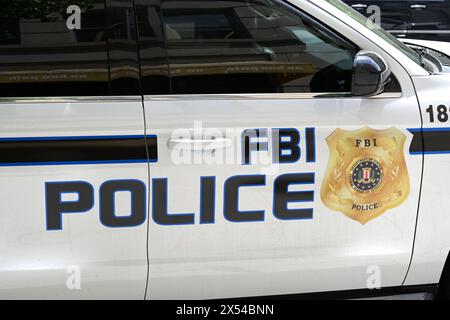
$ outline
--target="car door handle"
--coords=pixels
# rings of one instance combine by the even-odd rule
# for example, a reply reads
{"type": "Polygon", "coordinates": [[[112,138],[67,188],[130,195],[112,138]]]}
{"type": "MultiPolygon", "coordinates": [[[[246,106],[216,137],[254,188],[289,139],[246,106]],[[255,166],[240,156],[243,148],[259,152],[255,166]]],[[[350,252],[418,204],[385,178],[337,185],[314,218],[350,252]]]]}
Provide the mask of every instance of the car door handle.
{"type": "Polygon", "coordinates": [[[410,8],[412,9],[419,10],[426,9],[427,7],[426,5],[420,4],[413,4],[415,5],[411,5],[410,8]]]}
{"type": "Polygon", "coordinates": [[[357,10],[364,9],[366,9],[368,6],[365,4],[355,4],[351,5],[351,7],[357,10]]]}
{"type": "Polygon", "coordinates": [[[224,149],[232,146],[232,140],[228,138],[204,139],[172,139],[172,138],[168,140],[168,148],[173,150],[174,149],[182,150],[201,151],[211,151],[219,149],[224,149]]]}

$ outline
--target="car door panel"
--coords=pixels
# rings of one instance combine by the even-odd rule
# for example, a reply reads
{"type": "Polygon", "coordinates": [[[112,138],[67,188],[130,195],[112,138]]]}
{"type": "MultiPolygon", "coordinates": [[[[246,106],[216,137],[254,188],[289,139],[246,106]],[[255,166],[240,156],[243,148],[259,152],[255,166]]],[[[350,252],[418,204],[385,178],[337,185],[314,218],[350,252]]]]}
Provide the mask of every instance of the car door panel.
{"type": "Polygon", "coordinates": [[[448,165],[448,156],[450,148],[448,141],[449,132],[448,121],[448,101],[445,95],[437,94],[442,87],[446,87],[450,82],[448,74],[437,74],[424,78],[419,77],[412,79],[417,89],[424,124],[422,128],[415,128],[414,133],[416,142],[411,148],[410,153],[420,157],[424,155],[424,175],[413,258],[410,271],[405,281],[405,285],[412,285],[430,283],[439,283],[443,274],[449,252],[450,239],[447,232],[450,222],[448,218],[448,205],[449,201],[446,190],[440,183],[447,181],[448,177],[447,169],[448,165]],[[424,149],[420,146],[423,140],[424,149]]]}
{"type": "Polygon", "coordinates": [[[142,299],[145,294],[148,267],[146,246],[147,226],[141,223],[133,228],[112,228],[105,217],[106,206],[109,219],[124,221],[133,212],[132,197],[121,189],[109,194],[112,203],[104,203],[106,182],[127,180],[140,181],[143,185],[148,179],[148,158],[146,140],[151,145],[152,139],[145,137],[143,108],[139,88],[139,76],[134,19],[125,19],[134,15],[132,1],[113,2],[109,1],[72,1],[72,20],[66,21],[66,7],[61,2],[50,8],[41,8],[31,13],[20,7],[9,15],[6,28],[7,37],[0,38],[0,177],[1,184],[0,215],[0,299],[142,299]],[[79,12],[80,27],[69,28],[79,12]]]}
{"type": "MultiPolygon", "coordinates": [[[[185,83],[198,91],[196,95],[186,95],[175,85],[176,96],[145,96],[146,131],[158,136],[158,162],[150,167],[151,203],[149,241],[150,272],[147,299],[223,298],[272,295],[368,288],[374,279],[383,287],[400,286],[405,278],[411,257],[420,186],[422,159],[408,154],[413,135],[407,129],[420,125],[420,115],[414,90],[409,75],[388,55],[381,53],[390,65],[401,86],[401,91],[374,98],[360,98],[309,91],[311,84],[301,82],[294,87],[283,85],[277,89],[285,93],[267,93],[262,90],[268,86],[243,81],[237,91],[224,94],[208,80],[211,64],[223,61],[212,50],[210,56],[201,53],[205,46],[196,48],[184,40],[185,51],[178,50],[179,38],[167,44],[171,77],[193,76],[185,83]],[[329,208],[322,193],[327,186],[329,167],[335,165],[330,154],[336,150],[327,143],[334,134],[381,130],[388,137],[394,131],[405,140],[404,145],[399,143],[397,149],[404,159],[410,183],[399,191],[407,194],[401,204],[394,206],[375,219],[362,222],[329,208]],[[283,139],[278,135],[285,130],[298,137],[300,158],[290,163],[278,163],[283,139]],[[285,194],[279,182],[284,179],[301,179],[288,187],[296,195],[287,205],[288,215],[282,215],[276,203],[285,194]],[[180,69],[183,53],[185,64],[191,54],[199,62],[194,69],[180,69]],[[248,132],[258,141],[249,152],[248,132]],[[197,79],[206,85],[196,87],[197,79]],[[202,65],[200,56],[207,57],[202,65]]],[[[242,61],[250,61],[249,65],[256,69],[260,58],[230,60],[229,46],[224,46],[221,57],[238,70],[242,70],[242,61]]],[[[170,19],[169,24],[171,34],[185,34],[189,22],[170,19]]],[[[362,38],[353,31],[340,25],[363,49],[380,50],[362,38]]],[[[178,7],[190,7],[188,2],[170,1],[163,12],[178,7]]],[[[213,2],[203,1],[205,13],[213,2]]],[[[308,47],[309,55],[313,52],[316,44],[308,47]]],[[[271,51],[267,44],[265,52],[273,54],[277,49],[271,51]]],[[[235,52],[245,52],[245,45],[235,52]]],[[[306,39],[314,39],[312,32],[306,39]]],[[[214,71],[222,73],[222,66],[214,71]]],[[[328,79],[322,77],[324,86],[328,79]]],[[[231,79],[220,75],[227,82],[231,79]]]]}
{"type": "MultiPolygon", "coordinates": [[[[239,99],[213,98],[202,101],[187,97],[174,101],[161,101],[150,99],[146,101],[146,114],[152,119],[148,124],[150,130],[157,133],[161,146],[159,163],[151,167],[151,179],[167,178],[169,213],[195,213],[195,223],[187,226],[168,226],[151,224],[149,238],[151,256],[148,296],[153,299],[218,298],[286,294],[366,288],[370,266],[380,267],[383,286],[399,286],[409,264],[418,196],[419,175],[410,174],[413,193],[404,205],[363,226],[339,213],[330,211],[320,202],[320,188],[328,160],[328,147],[325,140],[336,128],[351,130],[361,128],[361,121],[372,128],[383,129],[391,127],[390,121],[396,109],[402,115],[403,103],[393,100],[370,100],[352,99],[337,101],[333,99],[286,99],[280,98],[254,99],[250,97],[239,99]],[[316,163],[306,163],[305,159],[290,165],[244,166],[240,164],[208,165],[178,165],[171,163],[171,152],[165,147],[173,132],[180,128],[194,131],[194,121],[200,121],[204,128],[219,132],[229,129],[236,135],[225,136],[233,141],[234,154],[239,154],[242,147],[240,135],[247,128],[294,128],[301,132],[310,127],[316,128],[317,158],[316,163]],[[314,208],[312,220],[281,221],[273,216],[274,180],[284,173],[315,173],[315,183],[311,186],[298,186],[294,190],[314,192],[314,202],[293,206],[297,208],[314,208]],[[240,210],[265,210],[265,221],[249,223],[233,223],[224,218],[224,185],[228,178],[239,175],[265,175],[265,185],[241,191],[240,210]],[[215,224],[200,224],[200,177],[215,176],[215,224]],[[173,291],[175,285],[179,290],[173,291]]],[[[412,158],[407,160],[410,172],[420,169],[421,160],[412,158]]],[[[402,132],[413,123],[407,121],[401,125],[402,132]]]]}
{"type": "MultiPolygon", "coordinates": [[[[148,176],[141,102],[138,98],[134,100],[69,102],[13,103],[0,105],[1,121],[0,143],[3,156],[0,173],[2,177],[1,222],[2,228],[0,245],[2,254],[0,269],[1,286],[0,297],[11,299],[45,299],[142,298],[144,294],[147,266],[145,248],[146,227],[114,229],[105,227],[100,221],[99,188],[105,181],[135,178],[145,182],[148,176]],[[46,215],[46,184],[80,181],[92,185],[94,201],[92,208],[83,213],[63,214],[61,229],[50,230],[49,221],[46,215]],[[105,144],[111,148],[125,136],[140,137],[143,158],[138,163],[116,154],[106,158],[88,146],[78,157],[74,152],[65,157],[57,151],[52,153],[52,148],[45,149],[40,153],[36,149],[30,154],[34,144],[46,142],[59,143],[58,148],[70,149],[86,138],[96,140],[97,148],[102,148],[105,144]],[[22,163],[5,162],[10,148],[23,148],[22,163]],[[77,290],[77,280],[71,277],[79,275],[81,290],[77,290]],[[17,142],[14,146],[9,145],[12,138],[17,142]]],[[[125,215],[129,212],[130,200],[125,197],[120,201],[116,201],[116,213],[125,215]]],[[[62,201],[78,201],[70,192],[62,201]]],[[[115,153],[119,153],[121,149],[116,147],[115,153]]],[[[125,154],[128,150],[122,147],[125,154]]]]}

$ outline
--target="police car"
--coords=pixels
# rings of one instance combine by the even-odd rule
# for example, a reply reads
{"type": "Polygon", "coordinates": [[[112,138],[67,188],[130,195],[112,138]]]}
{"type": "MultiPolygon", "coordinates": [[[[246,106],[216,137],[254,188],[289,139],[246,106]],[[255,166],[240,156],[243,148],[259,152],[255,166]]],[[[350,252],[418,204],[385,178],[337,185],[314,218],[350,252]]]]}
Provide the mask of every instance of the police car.
{"type": "Polygon", "coordinates": [[[56,5],[25,8],[4,4],[0,27],[0,299],[210,299],[320,293],[374,295],[415,292],[449,297],[450,207],[450,117],[450,75],[436,57],[426,51],[411,49],[338,0],[154,0],[120,1],[74,0],[70,7],[56,5]]]}

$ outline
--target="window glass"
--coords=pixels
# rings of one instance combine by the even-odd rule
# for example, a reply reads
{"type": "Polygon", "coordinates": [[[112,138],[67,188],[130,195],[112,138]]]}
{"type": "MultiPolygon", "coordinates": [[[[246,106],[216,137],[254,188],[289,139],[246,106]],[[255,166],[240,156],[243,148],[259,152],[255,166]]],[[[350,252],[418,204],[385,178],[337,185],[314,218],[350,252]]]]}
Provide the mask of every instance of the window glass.
{"type": "Polygon", "coordinates": [[[336,8],[343,12],[350,18],[358,22],[361,26],[363,28],[369,29],[384,40],[399,50],[408,57],[415,62],[420,65],[422,65],[420,55],[413,50],[397,39],[392,35],[371,21],[355,10],[348,6],[340,0],[325,0],[336,8]]]}
{"type": "Polygon", "coordinates": [[[160,0],[135,0],[137,16],[141,67],[142,85],[143,93],[149,95],[166,94],[170,94],[170,83],[168,74],[168,70],[166,48],[161,21],[161,17],[160,0]]]}
{"type": "Polygon", "coordinates": [[[107,0],[107,38],[109,54],[110,82],[110,94],[115,96],[126,95],[137,95],[141,94],[139,75],[139,66],[136,23],[133,0],[124,0],[120,1],[112,0],[107,0]]]}
{"type": "Polygon", "coordinates": [[[105,1],[89,0],[52,1],[48,0],[34,1],[16,0],[18,1],[3,1],[0,16],[0,97],[9,97],[70,96],[109,95],[109,84],[107,42],[105,23],[105,1]],[[81,11],[78,16],[77,10],[67,12],[68,7],[76,5],[81,11]]]}
{"type": "Polygon", "coordinates": [[[174,94],[243,93],[276,93],[349,92],[351,88],[351,73],[354,57],[358,49],[334,33],[300,12],[292,9],[281,1],[275,0],[164,0],[162,4],[163,26],[167,41],[168,59],[172,90],[174,94]]]}

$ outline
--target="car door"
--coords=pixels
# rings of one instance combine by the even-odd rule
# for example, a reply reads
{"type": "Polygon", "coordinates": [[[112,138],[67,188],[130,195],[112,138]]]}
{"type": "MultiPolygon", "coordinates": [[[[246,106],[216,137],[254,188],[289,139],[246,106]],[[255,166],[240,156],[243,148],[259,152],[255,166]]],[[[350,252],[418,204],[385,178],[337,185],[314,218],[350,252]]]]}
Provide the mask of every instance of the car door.
{"type": "Polygon", "coordinates": [[[147,45],[141,50],[142,68],[169,80],[171,94],[158,95],[151,91],[156,87],[143,87],[147,134],[156,134],[158,142],[158,162],[150,165],[150,182],[149,277],[147,299],[183,299],[245,297],[395,286],[402,285],[411,256],[422,166],[421,158],[410,157],[407,151],[413,137],[406,129],[420,125],[420,114],[410,77],[398,63],[376,45],[308,1],[287,2],[268,0],[199,1],[165,0],[139,2],[150,17],[163,17],[161,22],[142,18],[153,23],[153,41],[142,39],[147,45]],[[393,71],[391,87],[375,98],[351,97],[350,93],[353,59],[360,49],[379,51],[393,71]],[[163,34],[167,45],[160,45],[163,34]],[[168,68],[162,65],[166,55],[168,68]]]}
{"type": "Polygon", "coordinates": [[[134,19],[125,20],[125,16],[134,17],[132,1],[116,3],[101,1],[74,1],[68,9],[64,3],[30,9],[6,5],[1,12],[9,12],[2,25],[0,45],[0,263],[0,299],[140,299],[144,297],[147,275],[145,204],[140,205],[141,219],[131,221],[138,209],[134,207],[136,194],[130,187],[130,183],[145,195],[145,183],[148,177],[142,101],[138,87],[139,79],[134,19]]]}

